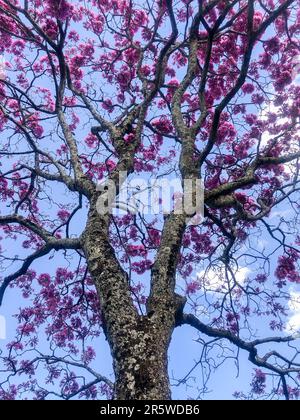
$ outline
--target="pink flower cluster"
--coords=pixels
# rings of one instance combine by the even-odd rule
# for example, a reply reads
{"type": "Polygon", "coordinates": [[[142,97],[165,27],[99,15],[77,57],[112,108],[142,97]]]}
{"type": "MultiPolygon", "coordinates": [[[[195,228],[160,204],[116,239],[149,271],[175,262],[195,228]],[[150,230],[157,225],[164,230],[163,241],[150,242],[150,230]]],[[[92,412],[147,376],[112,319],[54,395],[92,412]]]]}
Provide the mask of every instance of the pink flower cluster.
{"type": "Polygon", "coordinates": [[[73,8],[71,4],[68,1],[64,0],[46,0],[46,2],[45,13],[49,14],[51,16],[63,21],[71,17],[73,12],[73,8]]]}
{"type": "Polygon", "coordinates": [[[300,284],[300,276],[298,271],[296,267],[296,264],[300,257],[299,253],[292,249],[291,248],[286,255],[280,256],[278,260],[278,264],[276,269],[275,274],[279,281],[277,286],[281,287],[284,285],[286,280],[291,282],[300,284]]]}

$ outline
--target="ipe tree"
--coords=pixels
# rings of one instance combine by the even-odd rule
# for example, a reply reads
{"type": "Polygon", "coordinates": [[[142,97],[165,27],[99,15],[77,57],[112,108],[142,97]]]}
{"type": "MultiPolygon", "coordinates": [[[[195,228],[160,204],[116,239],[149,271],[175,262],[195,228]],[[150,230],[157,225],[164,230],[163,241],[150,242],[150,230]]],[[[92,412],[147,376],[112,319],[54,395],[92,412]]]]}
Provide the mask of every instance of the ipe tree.
{"type": "Polygon", "coordinates": [[[300,240],[298,228],[300,86],[297,79],[300,27],[300,0],[23,0],[0,0],[0,51],[2,58],[0,88],[0,132],[1,263],[0,297],[2,305],[8,298],[17,312],[15,337],[1,351],[0,399],[71,399],[171,399],[171,384],[191,384],[191,378],[198,377],[199,394],[209,389],[209,376],[228,358],[238,360],[239,354],[247,354],[253,377],[248,389],[237,390],[236,398],[298,398],[300,390],[299,323],[293,311],[299,309],[299,277],[300,240]],[[171,195],[172,207],[164,212],[145,211],[137,183],[130,191],[136,211],[109,207],[111,211],[99,211],[99,201],[107,202],[110,185],[115,186],[116,203],[124,184],[138,179],[152,185],[155,180],[180,179],[182,190],[171,195]],[[169,347],[175,330],[186,326],[194,330],[199,350],[199,358],[182,379],[168,371],[169,347]],[[197,191],[202,188],[204,211],[200,220],[185,209],[176,212],[175,205],[186,193],[185,180],[191,180],[190,201],[194,204],[197,191]],[[114,375],[106,378],[102,373],[96,338],[105,336],[110,349],[114,375]]]}

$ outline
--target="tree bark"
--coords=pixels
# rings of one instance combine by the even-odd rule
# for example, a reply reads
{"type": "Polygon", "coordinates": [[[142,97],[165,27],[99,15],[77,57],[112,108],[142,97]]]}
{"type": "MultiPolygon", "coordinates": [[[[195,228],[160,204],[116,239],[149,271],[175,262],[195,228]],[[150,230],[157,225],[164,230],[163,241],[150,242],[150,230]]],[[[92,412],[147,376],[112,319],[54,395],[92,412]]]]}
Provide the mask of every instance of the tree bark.
{"type": "Polygon", "coordinates": [[[126,400],[152,400],[171,399],[170,386],[168,372],[168,350],[172,332],[169,326],[165,326],[164,330],[158,330],[156,323],[146,317],[140,317],[137,321],[136,325],[128,331],[120,331],[120,335],[125,338],[117,341],[111,340],[111,350],[116,381],[115,388],[115,399],[126,400]]]}
{"type": "Polygon", "coordinates": [[[182,300],[174,293],[167,290],[158,298],[151,298],[149,302],[146,315],[140,315],[133,303],[127,274],[121,267],[109,242],[109,216],[100,216],[96,209],[96,199],[93,199],[91,205],[86,228],[82,238],[82,244],[88,264],[90,272],[95,284],[99,298],[104,332],[109,344],[113,361],[113,366],[115,377],[114,399],[129,400],[152,400],[171,399],[170,385],[168,371],[168,349],[176,323],[176,319],[182,300]]]}

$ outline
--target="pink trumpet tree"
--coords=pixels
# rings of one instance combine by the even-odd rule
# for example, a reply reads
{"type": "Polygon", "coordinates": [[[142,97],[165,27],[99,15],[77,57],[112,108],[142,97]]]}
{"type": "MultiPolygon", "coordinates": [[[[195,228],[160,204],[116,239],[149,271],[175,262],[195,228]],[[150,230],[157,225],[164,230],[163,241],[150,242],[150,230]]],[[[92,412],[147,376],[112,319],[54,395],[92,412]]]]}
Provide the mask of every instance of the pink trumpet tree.
{"type": "Polygon", "coordinates": [[[188,384],[191,376],[202,376],[204,393],[211,372],[227,359],[246,353],[254,371],[250,389],[237,390],[236,398],[297,398],[299,394],[300,370],[299,323],[292,322],[300,305],[299,246],[299,146],[300,86],[297,80],[300,27],[300,0],[0,0],[0,52],[2,59],[0,74],[0,197],[1,201],[0,300],[12,299],[20,308],[16,315],[17,327],[15,337],[1,350],[0,399],[77,399],[171,399],[171,384],[168,366],[169,346],[175,330],[187,325],[196,332],[200,358],[188,374],[176,382],[188,384]],[[192,181],[192,202],[195,198],[197,179],[203,184],[204,212],[201,221],[190,223],[193,214],[171,210],[166,214],[145,214],[139,206],[136,211],[100,212],[97,204],[107,191],[98,185],[113,182],[119,196],[123,183],[133,179],[156,180],[164,177],[192,181]],[[102,376],[96,339],[101,334],[106,338],[112,356],[114,376],[102,376]]]}

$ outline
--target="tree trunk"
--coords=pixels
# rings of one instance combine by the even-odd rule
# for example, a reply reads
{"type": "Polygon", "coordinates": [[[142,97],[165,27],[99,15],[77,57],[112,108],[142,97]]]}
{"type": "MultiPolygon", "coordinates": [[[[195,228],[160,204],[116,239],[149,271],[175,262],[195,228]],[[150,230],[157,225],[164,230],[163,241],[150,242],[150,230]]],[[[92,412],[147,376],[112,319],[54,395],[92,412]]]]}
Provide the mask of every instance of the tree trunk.
{"type": "Polygon", "coordinates": [[[172,334],[175,326],[178,309],[178,300],[175,295],[169,292],[157,298],[150,297],[148,307],[147,315],[141,316],[136,309],[132,300],[127,274],[121,267],[109,242],[109,216],[105,217],[97,214],[95,203],[91,207],[86,228],[82,238],[83,247],[90,271],[93,278],[99,296],[104,333],[109,343],[112,356],[115,376],[115,383],[114,398],[126,400],[155,400],[171,398],[168,370],[168,350],[172,334]]]}
{"type": "MultiPolygon", "coordinates": [[[[118,342],[111,342],[111,349],[116,380],[115,391],[115,399],[128,400],[151,400],[170,399],[171,397],[168,373],[168,349],[171,335],[169,327],[162,331],[158,331],[155,324],[149,319],[140,317],[134,329],[131,329],[126,337],[118,342]]],[[[120,335],[125,334],[121,330],[120,335]]]]}

